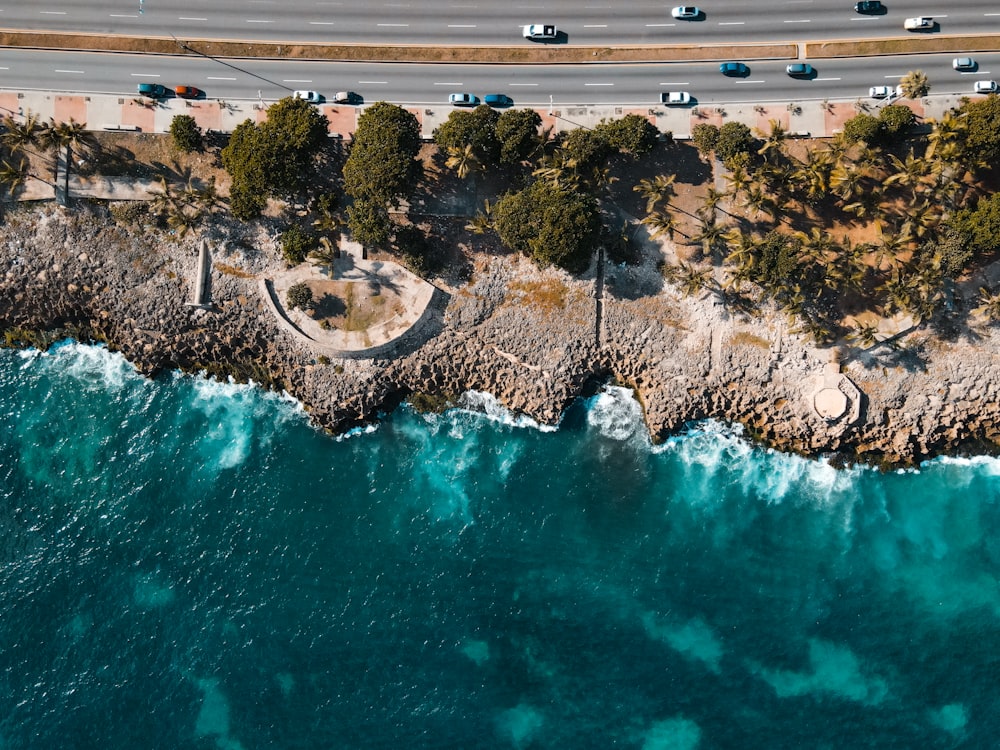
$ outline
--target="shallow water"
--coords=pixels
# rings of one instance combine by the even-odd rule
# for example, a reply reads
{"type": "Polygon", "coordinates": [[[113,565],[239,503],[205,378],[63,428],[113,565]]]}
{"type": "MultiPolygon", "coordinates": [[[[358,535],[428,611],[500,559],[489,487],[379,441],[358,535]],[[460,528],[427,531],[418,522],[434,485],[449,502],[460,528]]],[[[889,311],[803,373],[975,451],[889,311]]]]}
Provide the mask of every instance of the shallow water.
{"type": "Polygon", "coordinates": [[[1000,460],[940,460],[906,473],[845,470],[752,447],[730,429],[707,422],[657,448],[650,445],[629,392],[614,387],[573,406],[556,432],[512,419],[485,394],[467,395],[475,408],[425,418],[402,408],[377,427],[334,440],[311,428],[296,403],[252,388],[175,375],[146,382],[124,360],[99,348],[67,344],[48,353],[0,351],[0,748],[154,748],[528,748],[690,748],[993,747],[1000,728],[997,692],[1000,601],[1000,460]]]}

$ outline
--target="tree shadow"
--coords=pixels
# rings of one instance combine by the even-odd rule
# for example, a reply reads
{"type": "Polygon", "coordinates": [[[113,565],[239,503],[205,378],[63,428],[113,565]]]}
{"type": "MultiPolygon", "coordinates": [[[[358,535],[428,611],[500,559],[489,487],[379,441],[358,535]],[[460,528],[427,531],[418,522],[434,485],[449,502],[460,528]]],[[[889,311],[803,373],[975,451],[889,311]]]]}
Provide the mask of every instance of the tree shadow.
{"type": "Polygon", "coordinates": [[[323,319],[345,317],[347,310],[345,302],[340,298],[329,293],[324,293],[320,298],[314,301],[312,306],[314,319],[323,319]]]}

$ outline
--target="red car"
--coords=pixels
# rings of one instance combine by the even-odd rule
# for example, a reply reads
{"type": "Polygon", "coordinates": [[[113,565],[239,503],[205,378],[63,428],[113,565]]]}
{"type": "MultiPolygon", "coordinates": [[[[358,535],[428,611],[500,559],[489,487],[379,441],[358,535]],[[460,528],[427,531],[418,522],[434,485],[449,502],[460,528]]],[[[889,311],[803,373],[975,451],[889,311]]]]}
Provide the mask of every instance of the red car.
{"type": "Polygon", "coordinates": [[[177,97],[188,99],[196,99],[204,96],[204,92],[197,88],[192,86],[181,85],[175,88],[175,93],[177,97]]]}

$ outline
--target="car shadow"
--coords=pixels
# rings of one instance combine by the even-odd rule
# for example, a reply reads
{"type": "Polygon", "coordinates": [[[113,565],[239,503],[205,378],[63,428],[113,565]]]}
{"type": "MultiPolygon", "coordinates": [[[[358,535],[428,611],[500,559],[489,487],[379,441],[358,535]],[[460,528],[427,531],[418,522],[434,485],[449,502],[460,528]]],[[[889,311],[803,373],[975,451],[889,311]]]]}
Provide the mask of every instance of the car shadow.
{"type": "Polygon", "coordinates": [[[525,40],[535,44],[546,45],[564,45],[569,43],[568,34],[563,31],[557,31],[556,36],[550,39],[527,39],[525,40]]]}

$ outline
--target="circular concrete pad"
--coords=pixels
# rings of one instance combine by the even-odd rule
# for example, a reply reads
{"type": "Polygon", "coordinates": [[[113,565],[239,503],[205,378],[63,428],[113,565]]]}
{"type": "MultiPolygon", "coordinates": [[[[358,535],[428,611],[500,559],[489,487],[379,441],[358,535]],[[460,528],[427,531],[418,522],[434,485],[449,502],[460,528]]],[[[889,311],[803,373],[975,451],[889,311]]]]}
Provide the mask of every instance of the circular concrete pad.
{"type": "Polygon", "coordinates": [[[833,388],[827,387],[820,390],[814,395],[814,407],[819,415],[828,420],[834,420],[840,418],[847,410],[848,404],[848,400],[845,394],[837,388],[833,388]]]}

